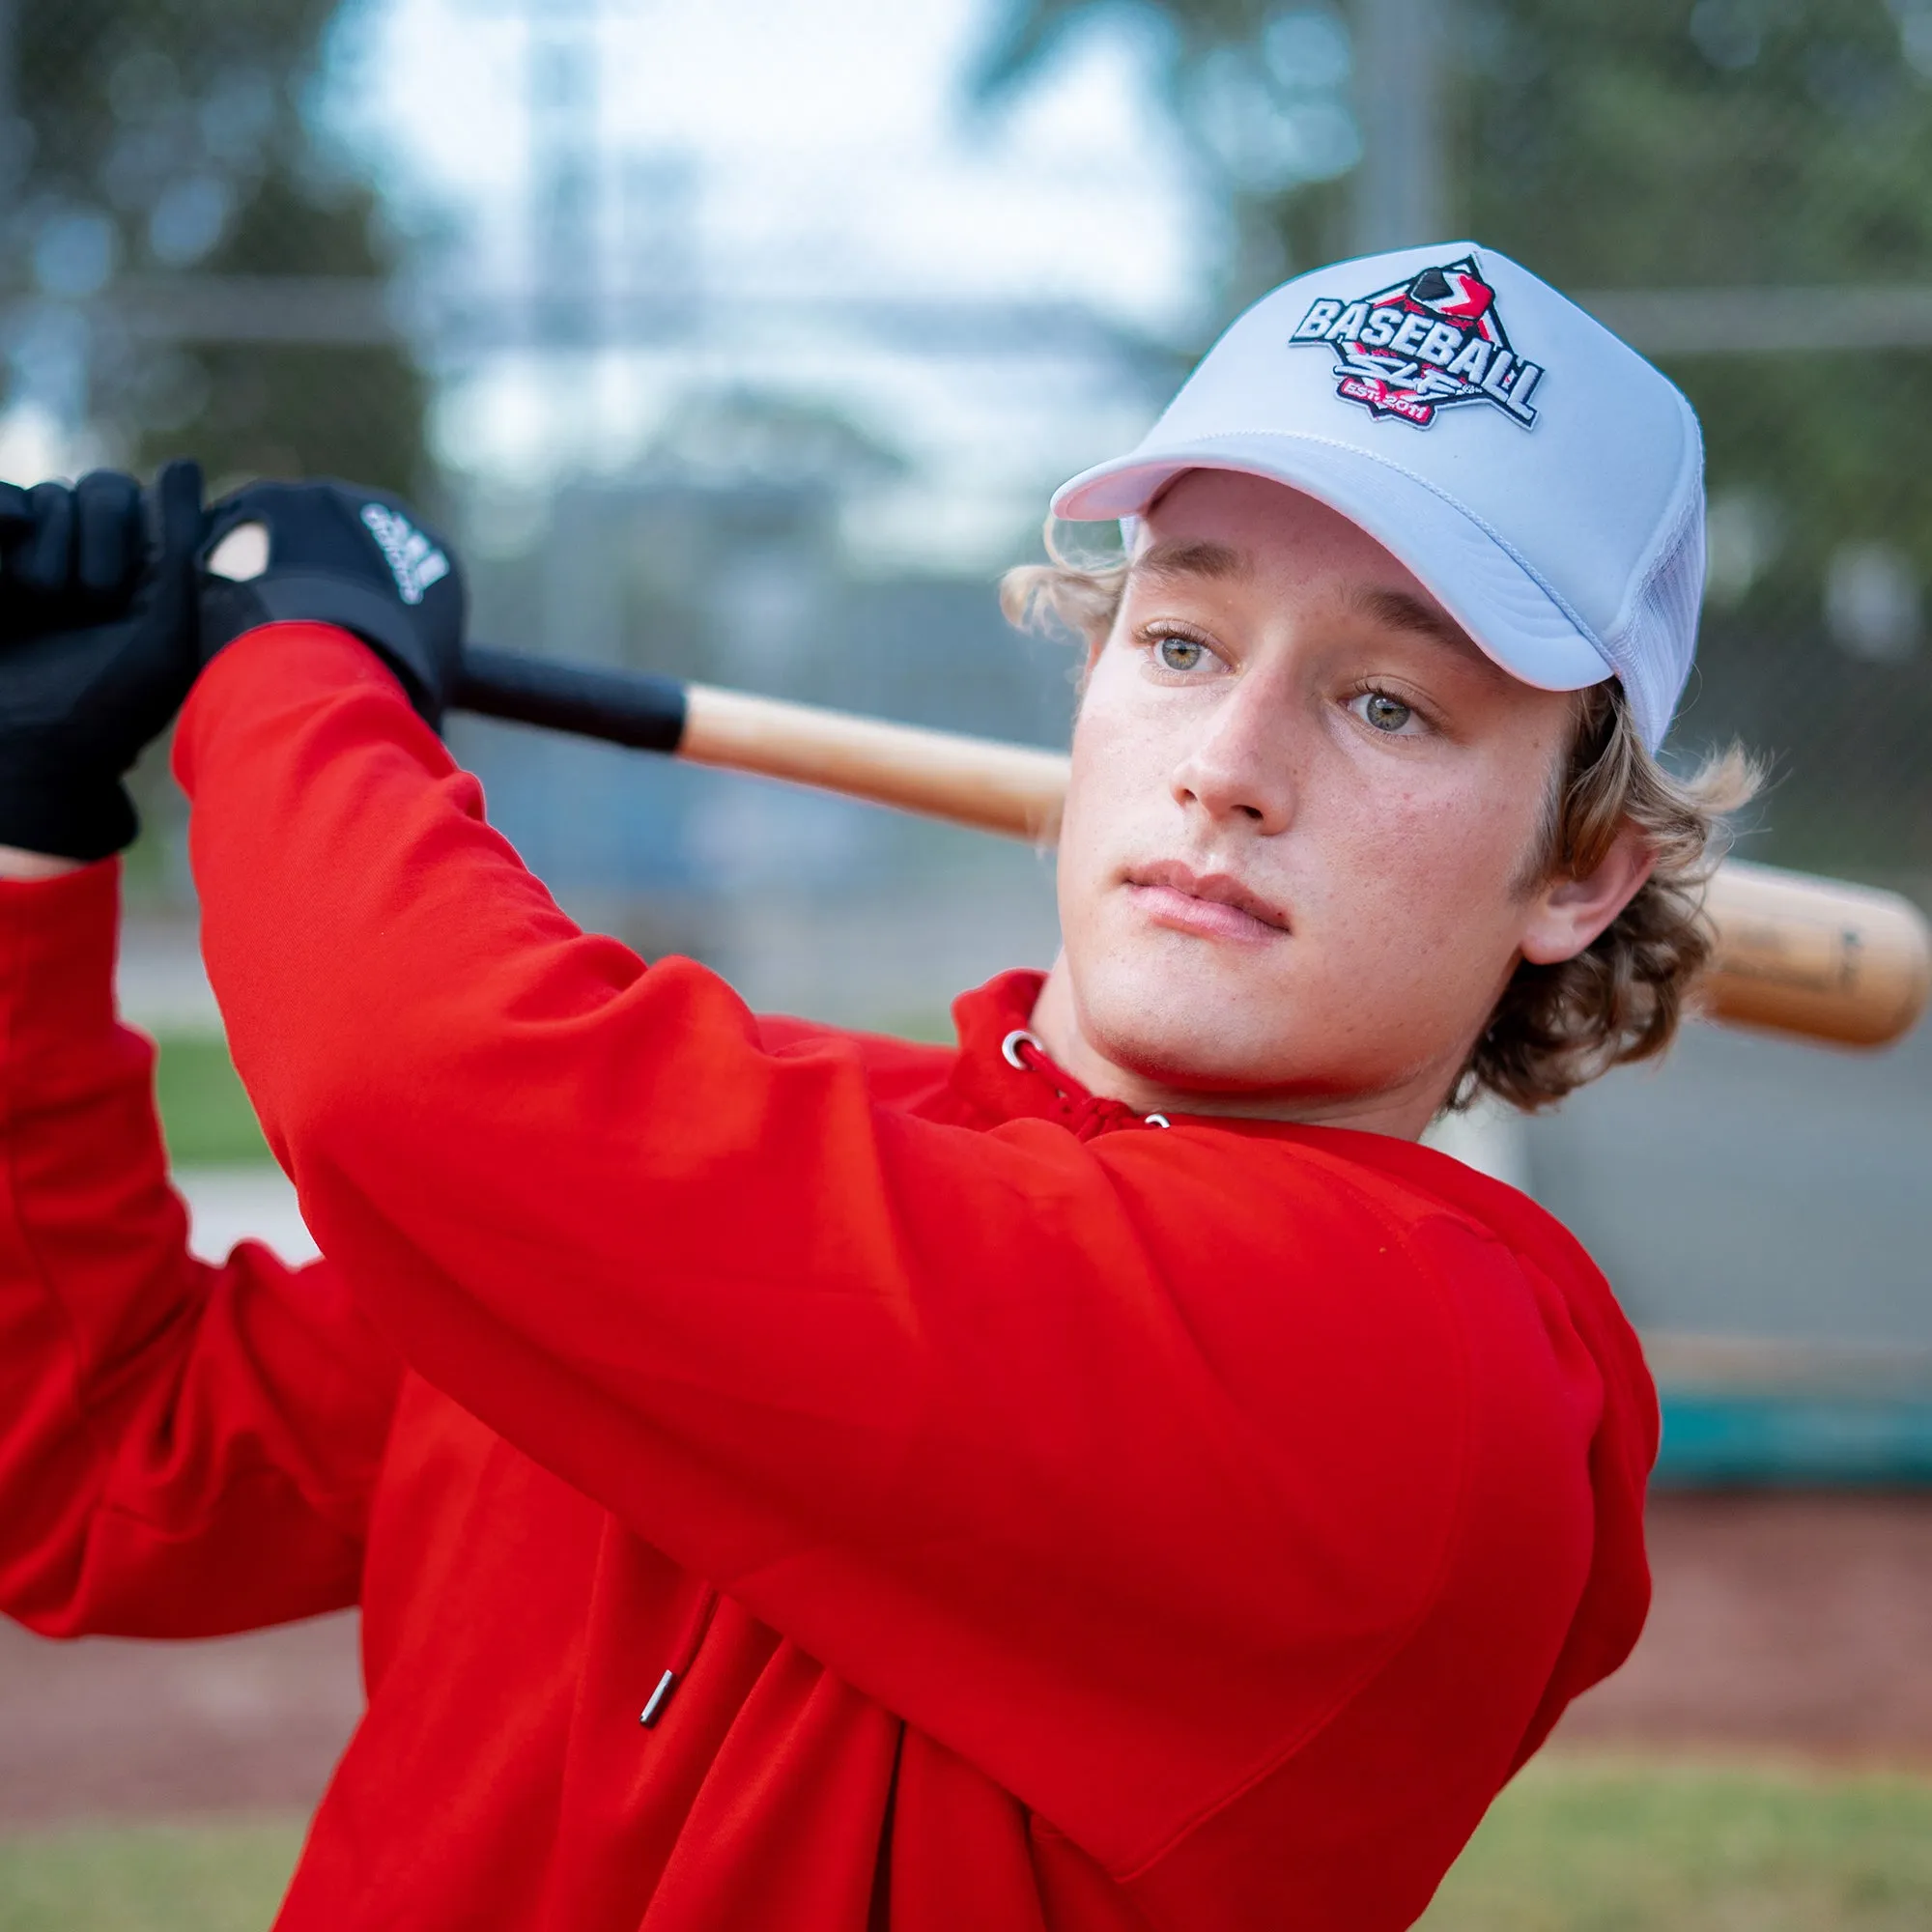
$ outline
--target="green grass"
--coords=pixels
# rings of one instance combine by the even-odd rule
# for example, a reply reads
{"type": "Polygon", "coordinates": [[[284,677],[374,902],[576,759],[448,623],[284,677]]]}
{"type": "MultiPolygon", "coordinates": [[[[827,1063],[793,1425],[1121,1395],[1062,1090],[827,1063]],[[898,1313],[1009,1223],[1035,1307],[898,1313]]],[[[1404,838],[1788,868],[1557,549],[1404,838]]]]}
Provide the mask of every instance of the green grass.
{"type": "Polygon", "coordinates": [[[1499,1800],[1421,1923],[1425,1932],[1923,1932],[1932,1922],[1932,1780],[1874,1774],[1837,1774],[1758,1766],[1673,1764],[1649,1758],[1556,1758],[1536,1763],[1499,1800]]]}
{"type": "Polygon", "coordinates": [[[0,1838],[0,1932],[267,1932],[285,1889],[301,1842],[302,1826],[284,1821],[163,1828],[89,1828],[0,1838]]]}
{"type": "Polygon", "coordinates": [[[156,1095],[171,1160],[178,1166],[215,1165],[266,1161],[270,1158],[243,1088],[236,1074],[224,1041],[218,1036],[164,1036],[158,1042],[156,1095]]]}
{"type": "MultiPolygon", "coordinates": [[[[1921,1932],[1932,1923],[1932,1779],[1734,1764],[1681,1764],[1637,1756],[1548,1759],[1533,1766],[1499,1801],[1422,1923],[1423,1932],[1921,1932]]],[[[272,1918],[300,1843],[299,1825],[274,1822],[167,1828],[89,1828],[0,1838],[0,1932],[263,1932],[272,1918]]]]}

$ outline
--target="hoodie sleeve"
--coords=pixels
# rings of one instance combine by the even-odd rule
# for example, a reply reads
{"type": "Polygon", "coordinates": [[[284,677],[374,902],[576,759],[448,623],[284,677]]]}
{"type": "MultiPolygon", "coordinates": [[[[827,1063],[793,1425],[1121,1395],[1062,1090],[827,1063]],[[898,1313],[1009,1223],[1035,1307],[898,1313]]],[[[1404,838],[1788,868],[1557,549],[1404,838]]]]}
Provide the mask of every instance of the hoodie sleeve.
{"type": "MultiPolygon", "coordinates": [[[[875,1698],[965,1755],[1119,1873],[1149,1860],[1317,1730],[1406,1643],[1439,1591],[1470,1479],[1463,1317],[1414,1235],[1337,1160],[1276,1140],[1208,1129],[1113,1133],[1087,1145],[1042,1122],[974,1132],[876,1107],[856,1058],[834,1047],[773,1055],[727,986],[686,960],[655,965],[572,925],[483,816],[482,798],[372,656],[340,632],[285,624],[242,639],[204,676],[178,734],[209,960],[242,1073],[319,1238],[426,1378],[875,1698]]],[[[1601,1401],[1582,1367],[1573,1402],[1529,1403],[1511,1446],[1530,1525],[1550,1552],[1508,1614],[1563,1628],[1588,1558],[1587,1536],[1548,1534],[1589,1505],[1581,1451],[1601,1401]]],[[[1492,1696],[1504,1763],[1542,1690],[1540,1637],[1525,1646],[1523,1696],[1492,1696]]],[[[1526,1316],[1508,1340],[1548,1389],[1548,1340],[1526,1316]]]]}
{"type": "Polygon", "coordinates": [[[349,1605],[356,1599],[368,1501],[399,1377],[401,1361],[325,1264],[292,1271],[259,1244],[245,1243],[219,1268],[189,1256],[185,1209],[170,1188],[151,1094],[152,1045],[114,1020],[112,983],[119,867],[105,863],[48,882],[0,884],[0,1608],[44,1635],[195,1636],[256,1627],[349,1605]]]}

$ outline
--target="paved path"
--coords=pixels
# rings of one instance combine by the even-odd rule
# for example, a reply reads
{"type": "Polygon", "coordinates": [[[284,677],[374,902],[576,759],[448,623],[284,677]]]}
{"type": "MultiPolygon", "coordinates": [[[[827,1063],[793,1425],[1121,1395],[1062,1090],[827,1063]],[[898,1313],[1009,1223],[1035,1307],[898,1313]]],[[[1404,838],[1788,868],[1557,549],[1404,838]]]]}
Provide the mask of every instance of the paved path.
{"type": "Polygon", "coordinates": [[[361,1703],[354,1613],[270,1632],[204,1642],[148,1644],[100,1639],[54,1645],[0,1619],[0,1828],[79,1818],[179,1816],[223,1811],[305,1811],[313,1807],[358,1718],[361,1703]]]}

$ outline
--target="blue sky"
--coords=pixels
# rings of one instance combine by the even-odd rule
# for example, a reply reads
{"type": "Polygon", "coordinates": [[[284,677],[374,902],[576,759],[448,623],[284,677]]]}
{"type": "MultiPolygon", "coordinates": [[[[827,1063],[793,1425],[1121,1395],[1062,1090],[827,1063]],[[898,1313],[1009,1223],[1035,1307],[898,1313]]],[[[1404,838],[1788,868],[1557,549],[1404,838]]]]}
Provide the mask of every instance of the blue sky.
{"type": "MultiPolygon", "coordinates": [[[[1026,92],[998,109],[980,113],[965,103],[963,73],[989,28],[989,0],[818,0],[805,8],[764,0],[607,0],[597,31],[602,60],[604,143],[614,155],[680,152],[696,163],[713,258],[731,276],[787,286],[855,280],[885,288],[1074,295],[1147,327],[1185,326],[1199,300],[1203,272],[1220,238],[1149,84],[1149,29],[1124,13],[1077,32],[1026,92]]],[[[360,147],[381,156],[396,188],[467,213],[492,254],[520,219],[526,156],[522,67],[527,36],[516,11],[499,0],[367,0],[348,17],[340,42],[333,116],[360,147]]]]}
{"type": "MultiPolygon", "coordinates": [[[[705,286],[726,298],[914,296],[960,301],[1074,299],[1134,329],[1181,340],[1200,326],[1224,240],[1220,217],[1155,100],[1147,31],[1126,14],[1091,23],[1016,99],[985,112],[966,103],[964,74],[989,25],[989,0],[815,0],[809,9],[762,0],[609,0],[600,22],[601,143],[615,176],[675,162],[692,180],[692,224],[705,286]]],[[[722,338],[696,355],[612,355],[562,368],[552,358],[499,357],[447,384],[436,431],[450,463],[509,488],[573,468],[618,469],[633,457],[673,393],[693,381],[763,383],[834,402],[914,459],[911,482],[867,509],[859,538],[888,555],[906,547],[965,563],[1009,548],[1015,522],[1057,477],[1107,453],[1145,425],[1149,402],[1078,369],[883,352],[874,344],[768,331],[722,338]]],[[[340,34],[327,114],[343,139],[375,166],[404,219],[453,222],[463,243],[452,257],[482,288],[515,288],[526,260],[526,26],[498,0],[365,0],[340,34]]]]}

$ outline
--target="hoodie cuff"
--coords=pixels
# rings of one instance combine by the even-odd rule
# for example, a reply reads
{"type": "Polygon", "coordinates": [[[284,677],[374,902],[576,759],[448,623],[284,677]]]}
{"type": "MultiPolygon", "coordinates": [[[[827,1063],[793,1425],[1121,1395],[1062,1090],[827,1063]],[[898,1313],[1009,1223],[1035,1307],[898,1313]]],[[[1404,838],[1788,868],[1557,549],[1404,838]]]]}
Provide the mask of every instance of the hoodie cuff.
{"type": "Polygon", "coordinates": [[[35,1043],[100,1035],[114,1025],[114,972],[120,903],[121,861],[113,858],[41,881],[0,880],[0,1037],[9,1057],[35,1043]]]}

